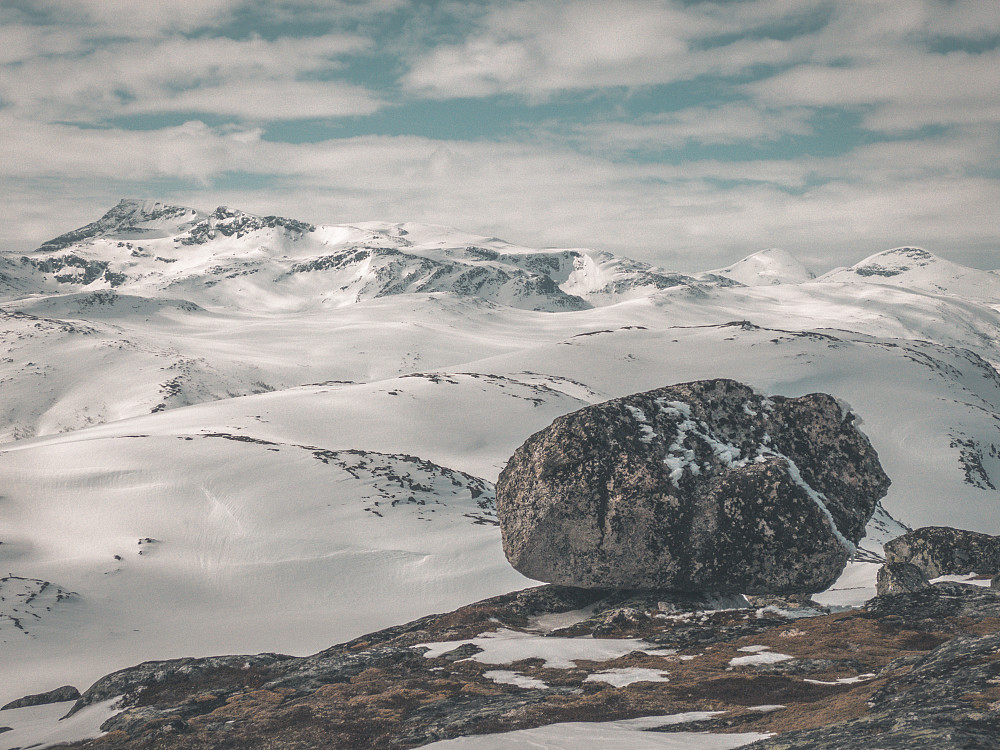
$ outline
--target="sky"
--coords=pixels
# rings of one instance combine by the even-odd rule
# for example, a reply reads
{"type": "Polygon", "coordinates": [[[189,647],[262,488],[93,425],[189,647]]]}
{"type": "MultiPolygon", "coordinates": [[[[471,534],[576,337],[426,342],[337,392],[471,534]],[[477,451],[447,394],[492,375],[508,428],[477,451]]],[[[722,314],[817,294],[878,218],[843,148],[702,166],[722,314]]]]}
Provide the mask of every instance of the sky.
{"type": "Polygon", "coordinates": [[[328,224],[375,220],[442,224],[535,247],[585,247],[611,251],[678,271],[720,267],[763,248],[782,247],[819,272],[900,245],[918,245],[952,260],[983,268],[1000,268],[1000,2],[993,0],[697,0],[447,2],[384,0],[0,0],[0,251],[26,252],[52,237],[96,219],[122,197],[150,198],[210,210],[220,205],[328,224]]]}

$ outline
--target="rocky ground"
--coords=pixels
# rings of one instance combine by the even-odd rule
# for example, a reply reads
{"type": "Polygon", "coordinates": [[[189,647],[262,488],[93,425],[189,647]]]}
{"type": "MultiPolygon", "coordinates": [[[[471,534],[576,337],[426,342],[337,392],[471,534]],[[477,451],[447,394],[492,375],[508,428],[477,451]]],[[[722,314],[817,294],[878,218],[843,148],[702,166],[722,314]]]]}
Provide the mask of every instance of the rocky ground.
{"type": "Polygon", "coordinates": [[[940,583],[917,592],[877,597],[860,609],[830,613],[804,602],[755,600],[752,607],[717,609],[733,602],[682,600],[655,592],[622,594],[543,585],[381,631],[302,659],[272,654],[152,662],[106,676],[84,693],[74,710],[122,695],[122,710],[104,725],[105,735],[72,748],[412,748],[440,739],[538,726],[563,721],[598,721],[694,711],[721,712],[703,721],[662,727],[660,731],[759,732],[773,736],[749,747],[773,750],[845,748],[993,748],[1000,736],[1000,592],[972,584],[940,583]]]}

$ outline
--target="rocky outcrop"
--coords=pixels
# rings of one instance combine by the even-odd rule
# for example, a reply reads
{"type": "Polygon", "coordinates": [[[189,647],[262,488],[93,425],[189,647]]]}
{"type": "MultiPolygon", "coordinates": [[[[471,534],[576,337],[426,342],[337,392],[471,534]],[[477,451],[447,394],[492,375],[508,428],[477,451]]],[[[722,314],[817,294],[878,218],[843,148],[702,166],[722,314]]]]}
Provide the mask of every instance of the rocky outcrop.
{"type": "Polygon", "coordinates": [[[929,579],[945,575],[958,575],[974,573],[993,576],[1000,573],[1000,538],[977,532],[947,527],[921,527],[892,540],[885,545],[886,562],[905,562],[917,566],[929,579]]]}
{"type": "Polygon", "coordinates": [[[937,621],[942,621],[952,618],[966,618],[979,621],[985,618],[1000,620],[1000,592],[986,587],[966,583],[950,582],[940,582],[914,592],[878,596],[865,603],[865,610],[871,617],[902,620],[917,624],[926,629],[933,629],[937,621]]]}
{"type": "Polygon", "coordinates": [[[716,609],[718,602],[698,601],[662,591],[617,592],[544,586],[501,596],[366,635],[305,658],[269,654],[149,662],[105,677],[86,692],[77,705],[83,707],[121,696],[118,712],[102,726],[108,735],[72,746],[107,750],[269,747],[275,749],[360,748],[402,750],[453,737],[479,735],[569,721],[600,721],[683,713],[710,718],[659,727],[655,731],[737,731],[776,735],[756,746],[770,750],[826,750],[869,747],[947,750],[995,747],[1000,709],[999,635],[1000,591],[948,582],[911,594],[876,597],[862,609],[807,617],[757,608],[716,609]],[[492,647],[503,643],[502,659],[492,647]]]}
{"type": "Polygon", "coordinates": [[[878,595],[886,595],[913,592],[930,586],[929,580],[920,569],[910,563],[892,562],[883,565],[878,571],[876,589],[878,595]]]}
{"type": "Polygon", "coordinates": [[[917,659],[903,658],[887,665],[881,675],[886,682],[868,699],[869,714],[854,719],[810,730],[789,732],[746,746],[747,750],[842,750],[846,748],[879,748],[883,750],[963,750],[995,748],[1000,734],[1000,710],[996,703],[996,685],[1000,678],[1000,663],[995,659],[1000,643],[1000,632],[983,636],[959,636],[917,659]]]}
{"type": "Polygon", "coordinates": [[[571,586],[629,589],[650,588],[731,593],[790,593],[819,591],[830,585],[842,570],[889,483],[867,438],[853,426],[853,418],[831,395],[813,394],[797,398],[767,397],[734,380],[719,379],[680,384],[601,403],[559,418],[549,427],[531,436],[512,456],[497,483],[497,503],[505,553],[515,568],[530,578],[571,586]]]}
{"type": "Polygon", "coordinates": [[[16,700],[10,702],[0,708],[2,710],[29,707],[80,699],[81,695],[78,689],[72,686],[63,686],[43,693],[28,695],[16,700]]]}

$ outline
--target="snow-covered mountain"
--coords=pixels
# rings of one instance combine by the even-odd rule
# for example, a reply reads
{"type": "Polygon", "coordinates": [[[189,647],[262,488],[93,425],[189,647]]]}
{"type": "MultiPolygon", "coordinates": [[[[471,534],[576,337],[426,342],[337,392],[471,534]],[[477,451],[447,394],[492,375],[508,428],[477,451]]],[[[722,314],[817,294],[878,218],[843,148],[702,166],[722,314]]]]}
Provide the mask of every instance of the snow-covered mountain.
{"type": "Polygon", "coordinates": [[[717,270],[713,273],[748,286],[754,286],[799,283],[815,278],[815,274],[808,270],[802,263],[781,248],[771,248],[753,254],[727,267],[717,270]]]}
{"type": "Polygon", "coordinates": [[[13,291],[82,291],[126,290],[131,294],[182,299],[205,306],[283,310],[338,306],[397,294],[446,292],[525,309],[552,311],[576,310],[620,300],[649,290],[726,283],[724,278],[701,280],[664,272],[643,263],[583,250],[533,250],[437,226],[371,222],[353,225],[317,226],[277,216],[256,216],[223,206],[208,214],[193,209],[125,198],[97,221],[44,243],[36,251],[15,261],[8,259],[0,280],[13,291]]]}
{"type": "Polygon", "coordinates": [[[902,287],[912,291],[951,295],[964,299],[995,303],[1000,299],[1000,278],[995,273],[966,267],[941,258],[923,249],[911,247],[901,247],[875,254],[848,268],[838,268],[823,275],[820,280],[834,282],[853,282],[860,279],[875,283],[902,287]]]}
{"type": "MultiPolygon", "coordinates": [[[[586,249],[537,250],[430,225],[372,223],[326,227],[225,209],[209,212],[125,200],[96,222],[48,242],[24,257],[0,257],[0,437],[0,597],[0,702],[69,682],[81,686],[103,673],[144,659],[223,652],[282,651],[302,654],[383,626],[529,584],[504,561],[491,511],[492,483],[514,448],[557,416],[612,397],[702,377],[730,377],[784,396],[826,391],[850,403],[894,483],[883,504],[891,516],[911,525],[939,523],[1000,533],[995,507],[1000,485],[1000,316],[998,287],[961,285],[992,274],[898,252],[876,255],[856,267],[899,269],[890,277],[844,269],[812,281],[790,256],[770,250],[713,273],[682,275],[586,249]]],[[[871,550],[900,529],[882,515],[865,546],[871,550]]],[[[867,581],[873,568],[859,562],[850,579],[867,581]]]]}

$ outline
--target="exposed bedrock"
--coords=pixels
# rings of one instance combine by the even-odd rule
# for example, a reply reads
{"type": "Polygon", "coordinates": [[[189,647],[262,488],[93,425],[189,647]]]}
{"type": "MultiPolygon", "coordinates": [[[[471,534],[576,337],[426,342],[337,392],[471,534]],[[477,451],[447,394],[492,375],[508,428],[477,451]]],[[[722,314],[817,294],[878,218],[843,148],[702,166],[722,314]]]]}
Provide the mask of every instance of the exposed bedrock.
{"type": "Polygon", "coordinates": [[[515,568],[532,579],[580,587],[629,589],[648,588],[729,593],[805,593],[823,590],[838,577],[890,483],[868,439],[853,425],[854,417],[831,396],[817,393],[795,398],[765,396],[734,380],[716,379],[674,385],[597,404],[559,418],[519,446],[501,474],[497,486],[497,503],[505,553],[515,568]]]}

